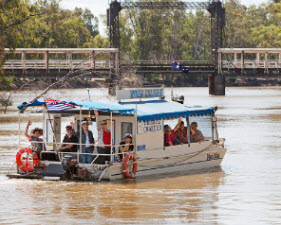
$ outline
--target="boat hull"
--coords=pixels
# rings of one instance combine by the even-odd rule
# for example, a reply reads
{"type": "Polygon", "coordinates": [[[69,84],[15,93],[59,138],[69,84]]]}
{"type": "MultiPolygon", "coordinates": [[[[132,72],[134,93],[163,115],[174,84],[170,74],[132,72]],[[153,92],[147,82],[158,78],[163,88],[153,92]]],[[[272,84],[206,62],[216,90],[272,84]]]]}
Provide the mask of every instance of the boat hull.
{"type": "MultiPolygon", "coordinates": [[[[215,167],[219,167],[223,159],[227,149],[216,146],[211,148],[207,150],[203,150],[193,153],[189,153],[171,157],[160,158],[156,159],[146,159],[138,161],[138,168],[136,176],[137,177],[147,176],[161,174],[166,174],[180,172],[189,173],[196,173],[196,171],[210,169],[215,167]]],[[[120,179],[124,178],[123,172],[120,168],[120,165],[114,165],[108,168],[107,179],[112,180],[120,179]]]]}
{"type": "MultiPolygon", "coordinates": [[[[171,149],[156,151],[148,151],[138,154],[137,169],[136,177],[141,177],[162,174],[170,174],[179,172],[192,173],[203,171],[207,172],[213,168],[220,166],[226,152],[226,148],[221,145],[207,142],[203,144],[197,144],[190,147],[186,146],[175,146],[171,149]]],[[[32,174],[27,174],[21,173],[8,175],[8,177],[13,178],[43,179],[46,180],[79,180],[88,181],[111,180],[126,179],[123,174],[122,162],[116,162],[110,165],[78,164],[78,167],[81,171],[86,170],[88,174],[84,175],[82,173],[70,177],[66,177],[61,162],[42,161],[41,163],[45,165],[45,169],[32,174]]],[[[132,169],[133,163],[129,162],[129,168],[132,169]]]]}

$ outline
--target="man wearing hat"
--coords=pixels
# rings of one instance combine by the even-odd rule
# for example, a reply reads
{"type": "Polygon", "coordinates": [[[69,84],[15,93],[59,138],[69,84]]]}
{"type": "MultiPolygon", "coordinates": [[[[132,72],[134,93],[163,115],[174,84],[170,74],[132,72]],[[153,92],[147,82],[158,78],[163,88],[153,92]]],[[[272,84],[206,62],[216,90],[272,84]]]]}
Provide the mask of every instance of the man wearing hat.
{"type": "MultiPolygon", "coordinates": [[[[133,151],[134,149],[134,145],[132,143],[132,135],[128,133],[128,135],[127,133],[124,137],[124,141],[120,142],[120,153],[124,153],[129,151],[133,151]]],[[[122,160],[123,158],[123,154],[119,154],[120,159],[122,160]]]]}
{"type": "MultiPolygon", "coordinates": [[[[81,159],[82,163],[89,164],[92,162],[93,158],[92,154],[94,150],[94,145],[95,141],[93,137],[93,133],[89,130],[88,129],[88,121],[83,121],[81,122],[82,130],[82,138],[81,142],[82,146],[82,153],[87,153],[81,155],[81,159]]],[[[74,134],[78,137],[78,146],[80,143],[80,131],[78,131],[74,134]]],[[[74,124],[72,121],[71,124],[73,132],[74,132],[74,124]]]]}
{"type": "MultiPolygon", "coordinates": [[[[98,142],[97,147],[99,155],[100,154],[110,154],[111,146],[111,133],[107,128],[107,121],[105,120],[99,120],[99,114],[97,110],[94,111],[96,118],[98,133],[98,142]]],[[[110,156],[98,156],[98,158],[96,161],[96,163],[101,164],[105,164],[105,161],[110,161],[110,156]]]]}

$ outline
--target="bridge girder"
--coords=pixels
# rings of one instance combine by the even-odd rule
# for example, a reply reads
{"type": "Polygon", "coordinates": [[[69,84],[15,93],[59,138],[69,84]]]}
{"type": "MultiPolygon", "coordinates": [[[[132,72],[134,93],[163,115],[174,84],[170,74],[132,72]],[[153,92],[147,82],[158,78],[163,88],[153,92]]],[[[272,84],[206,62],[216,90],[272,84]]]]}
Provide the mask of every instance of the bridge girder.
{"type": "Polygon", "coordinates": [[[129,9],[135,8],[144,9],[161,9],[168,8],[187,9],[204,9],[208,7],[209,3],[209,1],[207,2],[183,1],[173,2],[169,1],[155,2],[150,1],[148,2],[144,2],[139,1],[135,2],[121,2],[121,4],[122,8],[129,9]]]}

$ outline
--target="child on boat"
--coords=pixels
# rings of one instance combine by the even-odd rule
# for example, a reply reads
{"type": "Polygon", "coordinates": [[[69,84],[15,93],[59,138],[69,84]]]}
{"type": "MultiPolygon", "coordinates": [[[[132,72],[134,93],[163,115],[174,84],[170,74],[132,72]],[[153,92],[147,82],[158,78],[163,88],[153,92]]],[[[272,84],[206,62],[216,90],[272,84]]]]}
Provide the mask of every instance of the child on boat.
{"type": "MultiPolygon", "coordinates": [[[[134,145],[132,143],[132,135],[128,133],[128,135],[127,133],[124,137],[124,141],[120,142],[120,153],[122,153],[132,151],[134,150],[134,145]]],[[[123,154],[119,154],[120,159],[122,160],[123,158],[123,154]]]]}
{"type": "Polygon", "coordinates": [[[165,125],[164,128],[164,145],[167,146],[171,146],[175,145],[182,144],[181,141],[176,138],[176,132],[178,129],[182,120],[182,118],[181,116],[178,120],[178,123],[172,131],[171,127],[169,125],[165,125]]]}
{"type": "Polygon", "coordinates": [[[25,132],[25,135],[27,138],[31,143],[33,152],[37,152],[36,153],[40,159],[42,158],[41,153],[44,150],[46,150],[46,147],[43,142],[43,139],[39,137],[43,135],[43,130],[39,128],[35,128],[35,129],[31,131],[31,135],[28,135],[28,130],[30,126],[33,123],[30,121],[28,121],[25,132]]]}

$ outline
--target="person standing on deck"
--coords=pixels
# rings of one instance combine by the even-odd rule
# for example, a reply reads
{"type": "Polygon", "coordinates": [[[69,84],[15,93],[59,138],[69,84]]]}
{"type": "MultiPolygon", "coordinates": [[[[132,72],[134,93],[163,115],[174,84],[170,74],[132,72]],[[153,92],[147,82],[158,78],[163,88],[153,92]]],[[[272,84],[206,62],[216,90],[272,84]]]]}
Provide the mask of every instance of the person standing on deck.
{"type": "Polygon", "coordinates": [[[42,158],[40,153],[44,150],[46,150],[46,147],[44,143],[43,144],[43,139],[39,137],[43,135],[43,130],[39,128],[35,128],[35,129],[31,131],[31,135],[28,135],[28,131],[29,127],[32,123],[31,121],[28,121],[25,132],[25,135],[27,138],[31,143],[33,152],[35,152],[38,156],[40,160],[42,158]]]}
{"type": "MultiPolygon", "coordinates": [[[[82,146],[82,152],[83,154],[81,156],[82,163],[86,164],[90,164],[91,163],[93,159],[92,154],[94,149],[94,145],[95,141],[93,137],[93,133],[89,130],[88,129],[88,121],[82,121],[81,125],[82,127],[82,138],[81,142],[82,146]]],[[[75,134],[74,128],[74,124],[75,123],[71,122],[72,131],[74,135],[78,138],[78,146],[80,143],[80,131],[77,131],[75,134]]]]}
{"type": "MultiPolygon", "coordinates": [[[[99,114],[97,110],[95,110],[94,113],[95,113],[97,126],[98,132],[98,142],[97,147],[99,155],[100,154],[110,154],[111,148],[111,133],[107,128],[107,121],[105,120],[100,121],[99,118],[99,114]]],[[[106,156],[102,155],[100,156],[98,156],[97,161],[98,164],[105,164],[105,161],[110,161],[110,156],[106,156]]]]}

